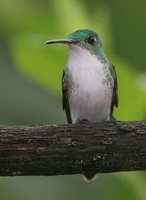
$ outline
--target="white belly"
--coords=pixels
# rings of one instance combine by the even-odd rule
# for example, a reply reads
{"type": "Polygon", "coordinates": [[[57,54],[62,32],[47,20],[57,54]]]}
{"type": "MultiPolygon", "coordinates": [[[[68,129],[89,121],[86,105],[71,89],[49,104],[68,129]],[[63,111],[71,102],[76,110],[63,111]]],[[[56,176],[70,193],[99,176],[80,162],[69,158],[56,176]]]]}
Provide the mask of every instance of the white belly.
{"type": "Polygon", "coordinates": [[[84,93],[86,92],[80,88],[76,91],[73,91],[72,96],[73,94],[73,96],[70,102],[70,109],[71,113],[72,123],[76,123],[81,120],[86,119],[90,122],[94,122],[92,123],[104,121],[109,119],[110,115],[111,103],[111,98],[109,94],[108,96],[106,89],[102,92],[99,92],[100,90],[88,92],[84,93]]]}
{"type": "Polygon", "coordinates": [[[77,53],[77,49],[75,55],[71,51],[71,56],[69,57],[68,66],[68,70],[71,77],[73,88],[72,86],[72,90],[69,102],[70,106],[70,110],[72,121],[72,123],[76,123],[84,119],[86,119],[90,122],[94,123],[97,122],[101,122],[107,120],[109,120],[110,116],[111,104],[112,92],[110,87],[106,80],[107,80],[104,69],[103,64],[99,61],[96,59],[98,58],[93,55],[92,55],[86,50],[82,49],[78,47],[81,52],[77,53]]]}

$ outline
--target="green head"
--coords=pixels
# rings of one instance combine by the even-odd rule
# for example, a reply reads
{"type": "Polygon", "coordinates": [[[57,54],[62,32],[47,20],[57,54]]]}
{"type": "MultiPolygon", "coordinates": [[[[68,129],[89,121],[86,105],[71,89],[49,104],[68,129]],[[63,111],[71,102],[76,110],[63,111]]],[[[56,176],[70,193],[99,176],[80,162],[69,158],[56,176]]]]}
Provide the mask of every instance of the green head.
{"type": "Polygon", "coordinates": [[[97,49],[101,49],[102,47],[102,46],[101,42],[97,33],[91,30],[87,29],[80,29],[82,30],[78,30],[72,33],[68,36],[68,38],[74,40],[74,41],[78,41],[77,45],[92,52],[96,52],[97,49]]]}
{"type": "Polygon", "coordinates": [[[87,29],[80,29],[82,30],[78,30],[72,33],[68,36],[68,39],[50,40],[46,42],[46,44],[59,43],[64,43],[69,45],[73,44],[78,46],[89,51],[90,53],[95,55],[99,58],[104,61],[106,59],[101,42],[97,33],[91,30],[87,29]]]}

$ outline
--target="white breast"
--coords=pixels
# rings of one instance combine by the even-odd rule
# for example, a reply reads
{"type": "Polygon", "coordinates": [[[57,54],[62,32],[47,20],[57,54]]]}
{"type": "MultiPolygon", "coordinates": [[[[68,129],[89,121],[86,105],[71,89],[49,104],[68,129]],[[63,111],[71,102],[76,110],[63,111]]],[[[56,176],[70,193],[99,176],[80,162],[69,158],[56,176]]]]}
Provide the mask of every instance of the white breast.
{"type": "Polygon", "coordinates": [[[103,64],[99,61],[95,55],[91,55],[87,50],[81,48],[76,45],[70,45],[69,50],[69,55],[68,66],[67,64],[69,75],[71,76],[71,80],[73,85],[71,96],[69,101],[70,105],[70,110],[72,121],[72,123],[76,123],[81,120],[86,119],[89,121],[94,123],[103,121],[108,120],[110,116],[111,102],[112,92],[106,81],[106,75],[105,73],[103,64]]]}

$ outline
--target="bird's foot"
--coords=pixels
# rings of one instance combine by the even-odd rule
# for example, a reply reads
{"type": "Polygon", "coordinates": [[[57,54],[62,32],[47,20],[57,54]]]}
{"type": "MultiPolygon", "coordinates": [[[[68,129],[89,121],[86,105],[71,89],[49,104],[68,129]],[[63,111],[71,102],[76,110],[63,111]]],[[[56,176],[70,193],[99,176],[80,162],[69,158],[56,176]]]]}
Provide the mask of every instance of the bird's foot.
{"type": "Polygon", "coordinates": [[[115,122],[116,120],[117,119],[113,116],[111,116],[109,120],[110,121],[111,121],[115,122]]]}
{"type": "Polygon", "coordinates": [[[90,122],[86,119],[83,119],[77,122],[80,124],[86,124],[90,122]]]}

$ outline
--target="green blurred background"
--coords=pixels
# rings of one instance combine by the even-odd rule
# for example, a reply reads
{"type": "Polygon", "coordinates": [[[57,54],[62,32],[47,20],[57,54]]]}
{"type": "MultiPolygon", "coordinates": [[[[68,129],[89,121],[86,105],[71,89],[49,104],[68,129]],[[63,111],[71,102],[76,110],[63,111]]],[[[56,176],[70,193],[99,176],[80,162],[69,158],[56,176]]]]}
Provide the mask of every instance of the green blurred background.
{"type": "MultiPolygon", "coordinates": [[[[10,124],[8,125],[25,124],[60,123],[66,123],[65,115],[62,110],[61,103],[61,81],[62,71],[67,58],[67,47],[63,45],[44,46],[44,42],[49,39],[56,38],[65,38],[70,33],[78,29],[85,28],[89,28],[98,32],[103,43],[104,47],[109,59],[116,67],[118,78],[120,107],[114,111],[118,120],[135,120],[146,118],[146,42],[145,38],[146,34],[146,0],[104,0],[88,0],[84,1],[80,0],[12,0],[0,0],[0,124],[10,124]]],[[[0,178],[0,200],[21,200],[69,200],[95,199],[104,200],[146,200],[146,192],[145,188],[146,182],[146,173],[141,172],[131,173],[100,174],[96,181],[88,184],[83,181],[80,175],[70,176],[42,177],[26,177],[0,178]]]]}

